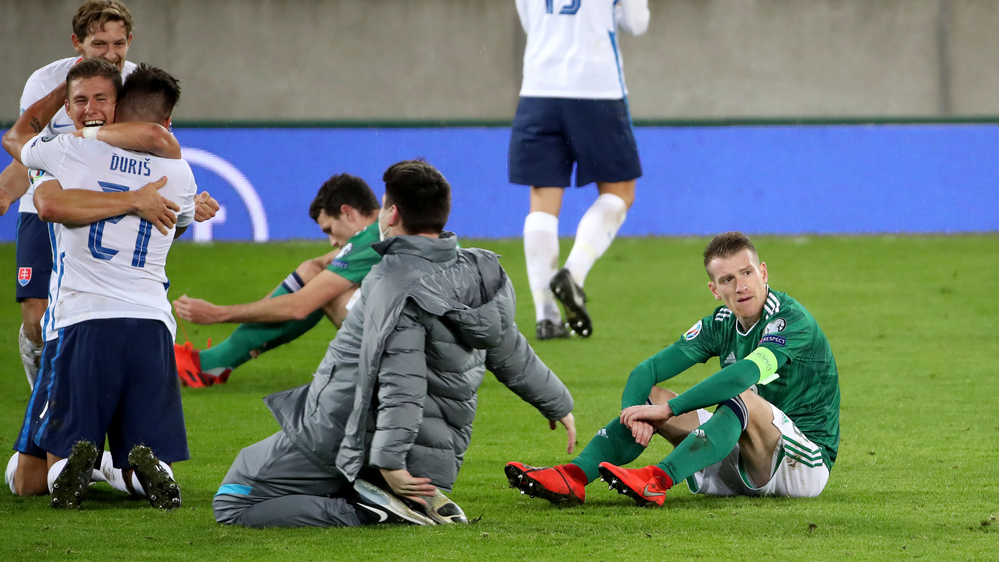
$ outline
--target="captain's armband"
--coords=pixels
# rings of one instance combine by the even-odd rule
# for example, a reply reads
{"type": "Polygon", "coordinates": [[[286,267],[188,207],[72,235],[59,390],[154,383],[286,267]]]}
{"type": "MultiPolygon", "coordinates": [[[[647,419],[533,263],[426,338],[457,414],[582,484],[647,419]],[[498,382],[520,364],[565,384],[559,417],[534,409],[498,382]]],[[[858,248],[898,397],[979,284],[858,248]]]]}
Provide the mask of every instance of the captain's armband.
{"type": "Polygon", "coordinates": [[[776,372],[778,366],[778,361],[774,353],[769,349],[762,347],[758,347],[745,358],[755,363],[758,367],[760,371],[760,378],[757,384],[765,385],[780,377],[776,372]]]}

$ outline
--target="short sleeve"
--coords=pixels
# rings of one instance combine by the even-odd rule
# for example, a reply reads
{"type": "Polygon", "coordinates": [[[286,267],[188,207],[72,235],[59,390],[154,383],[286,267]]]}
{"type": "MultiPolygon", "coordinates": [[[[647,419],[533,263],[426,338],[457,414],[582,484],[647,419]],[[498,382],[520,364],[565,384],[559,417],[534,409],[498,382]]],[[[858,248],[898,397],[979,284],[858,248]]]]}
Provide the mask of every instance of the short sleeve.
{"type": "Polygon", "coordinates": [[[47,171],[51,175],[58,177],[60,167],[72,136],[68,135],[50,135],[43,132],[32,139],[21,148],[21,161],[23,165],[29,168],[47,171]]]}
{"type": "Polygon", "coordinates": [[[807,317],[799,311],[793,309],[786,312],[782,312],[767,319],[759,346],[784,355],[791,361],[794,361],[801,351],[809,345],[813,336],[813,326],[807,317]]]}
{"type": "Polygon", "coordinates": [[[701,363],[719,355],[716,333],[718,329],[713,315],[708,316],[697,322],[679,338],[675,344],[682,352],[692,360],[701,363]]]}
{"type": "Polygon", "coordinates": [[[350,243],[343,247],[330,264],[328,270],[356,284],[360,284],[371,269],[381,260],[381,256],[369,245],[357,247],[350,243]]]}
{"type": "Polygon", "coordinates": [[[189,188],[182,193],[181,200],[177,202],[181,208],[178,214],[176,226],[180,228],[189,226],[193,221],[195,214],[195,198],[197,191],[197,186],[193,174],[189,172],[189,188]]]}

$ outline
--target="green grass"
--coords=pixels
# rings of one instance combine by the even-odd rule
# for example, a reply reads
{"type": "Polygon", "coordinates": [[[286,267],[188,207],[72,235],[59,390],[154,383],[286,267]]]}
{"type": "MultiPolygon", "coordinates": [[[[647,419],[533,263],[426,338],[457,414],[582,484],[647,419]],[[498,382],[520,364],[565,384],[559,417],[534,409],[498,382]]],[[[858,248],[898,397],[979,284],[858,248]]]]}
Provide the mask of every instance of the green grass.
{"type": "MultiPolygon", "coordinates": [[[[255,530],[216,525],[211,514],[211,498],[238,450],[278,430],[260,399],[266,394],[308,382],[335,331],[327,324],[239,369],[226,385],[205,390],[183,390],[192,460],[174,468],[184,492],[184,508],[170,513],[155,512],[144,503],[125,499],[101,485],[92,490],[81,512],[55,512],[44,498],[18,498],[0,491],[0,559],[165,560],[257,558],[271,560],[841,560],[995,560],[997,555],[998,441],[998,239],[991,236],[758,238],[756,242],[776,288],[788,292],[810,309],[830,339],[841,372],[842,400],[840,453],[826,491],[817,499],[708,498],[689,494],[682,486],[669,493],[665,509],[645,509],[595,483],[584,506],[560,509],[508,489],[501,467],[511,459],[544,466],[568,460],[562,431],[550,432],[542,417],[489,376],[482,387],[472,445],[452,496],[476,522],[463,527],[255,530]]],[[[591,339],[539,343],[535,349],[575,394],[580,447],[617,412],[621,388],[632,366],[672,342],[714,307],[700,263],[704,239],[619,239],[586,282],[596,329],[591,339]]],[[[255,245],[176,245],[169,266],[173,297],[185,293],[222,303],[244,302],[265,294],[301,261],[326,251],[321,243],[255,245]]],[[[19,315],[10,281],[0,284],[0,430],[13,443],[28,397],[16,344],[19,315]]],[[[519,292],[518,317],[525,333],[533,333],[533,314],[519,241],[470,243],[498,251],[519,292]]],[[[187,333],[197,346],[224,338],[233,326],[188,327],[187,333]]],[[[669,386],[681,391],[719,367],[714,361],[675,378],[669,386]]],[[[670,450],[661,439],[637,463],[652,464],[670,450]]],[[[0,260],[13,273],[13,245],[1,245],[0,260]]]]}

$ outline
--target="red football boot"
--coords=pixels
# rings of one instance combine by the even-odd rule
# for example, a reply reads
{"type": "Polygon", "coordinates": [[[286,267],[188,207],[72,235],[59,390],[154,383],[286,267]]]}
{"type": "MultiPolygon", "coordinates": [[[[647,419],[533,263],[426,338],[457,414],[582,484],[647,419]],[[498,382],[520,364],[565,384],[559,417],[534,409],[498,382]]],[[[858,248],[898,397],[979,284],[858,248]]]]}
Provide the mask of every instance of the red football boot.
{"type": "Polygon", "coordinates": [[[200,366],[199,350],[193,349],[191,342],[187,342],[183,345],[177,344],[174,345],[176,362],[178,371],[178,375],[182,385],[195,388],[201,388],[211,386],[217,382],[217,377],[202,372],[200,366]]]}
{"type": "Polygon", "coordinates": [[[666,491],[670,489],[674,483],[667,473],[657,466],[652,465],[639,469],[628,469],[619,467],[607,462],[602,462],[598,469],[602,480],[609,484],[609,489],[615,489],[621,494],[629,496],[640,506],[651,504],[663,507],[666,491]]]}
{"type": "Polygon", "coordinates": [[[509,462],[505,468],[505,473],[508,479],[510,487],[519,489],[521,493],[544,498],[555,504],[578,504],[585,502],[585,493],[586,477],[582,470],[575,465],[569,464],[549,468],[543,467],[533,467],[517,462],[509,462]]]}

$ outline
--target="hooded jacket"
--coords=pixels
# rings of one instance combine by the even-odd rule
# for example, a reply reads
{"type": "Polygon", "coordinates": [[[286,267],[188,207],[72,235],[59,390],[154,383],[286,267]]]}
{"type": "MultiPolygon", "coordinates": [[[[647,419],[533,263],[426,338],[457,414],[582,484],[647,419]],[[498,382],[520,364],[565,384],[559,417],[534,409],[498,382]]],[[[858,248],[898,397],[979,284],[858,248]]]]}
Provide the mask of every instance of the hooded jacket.
{"type": "Polygon", "coordinates": [[[384,257],[362,283],[360,299],[350,311],[310,385],[272,395],[264,399],[292,442],[315,463],[352,481],[364,465],[393,470],[405,468],[415,477],[429,477],[435,486],[451,491],[470,442],[478,390],[488,368],[499,380],[550,420],[559,420],[572,411],[573,401],[566,387],[536,355],[514,323],[515,297],[513,287],[496,254],[480,249],[458,249],[453,234],[445,233],[439,238],[400,235],[371,246],[384,257]]]}

